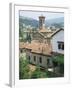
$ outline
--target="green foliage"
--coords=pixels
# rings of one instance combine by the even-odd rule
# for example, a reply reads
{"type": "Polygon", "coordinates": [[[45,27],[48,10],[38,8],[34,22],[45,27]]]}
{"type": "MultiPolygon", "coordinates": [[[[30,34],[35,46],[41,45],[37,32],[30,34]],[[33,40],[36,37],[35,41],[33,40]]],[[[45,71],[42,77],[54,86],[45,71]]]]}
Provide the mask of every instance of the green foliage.
{"type": "Polygon", "coordinates": [[[19,28],[19,37],[20,41],[27,42],[25,41],[31,42],[31,37],[30,33],[25,32],[27,33],[25,33],[23,29],[24,28],[19,28]]]}
{"type": "Polygon", "coordinates": [[[36,69],[32,74],[31,78],[44,78],[48,77],[46,72],[43,71],[42,72],[38,66],[36,69]]]}
{"type": "Polygon", "coordinates": [[[26,40],[26,41],[31,42],[31,37],[30,33],[27,33],[26,40]]]}
{"type": "Polygon", "coordinates": [[[64,75],[53,72],[48,71],[47,74],[49,78],[56,77],[64,77],[62,76],[64,75]]]}
{"type": "Polygon", "coordinates": [[[64,74],[64,55],[59,54],[57,55],[52,56],[53,65],[54,67],[53,66],[54,70],[56,66],[57,68],[58,66],[59,70],[57,72],[61,74],[64,74]]]}
{"type": "MultiPolygon", "coordinates": [[[[61,55],[56,56],[54,57],[55,56],[52,57],[53,61],[56,61],[54,62],[58,63],[58,67],[61,68],[59,70],[59,74],[54,72],[50,72],[46,70],[42,70],[39,66],[36,66],[36,69],[33,71],[30,70],[30,69],[28,60],[25,60],[27,59],[22,56],[20,56],[19,61],[19,79],[29,79],[33,78],[31,79],[42,78],[46,78],[50,77],[48,78],[53,77],[59,77],[63,76],[64,70],[64,66],[63,61],[61,61],[59,60],[63,59],[61,60],[65,59],[63,57],[65,56],[61,55]]],[[[55,69],[55,66],[54,67],[55,69]]]]}
{"type": "Polygon", "coordinates": [[[29,75],[30,69],[28,65],[28,61],[26,59],[25,61],[23,57],[20,57],[19,62],[19,79],[23,79],[36,78],[46,78],[47,77],[47,73],[45,72],[40,70],[40,67],[37,66],[36,70],[32,72],[31,71],[31,75],[30,73],[29,75]]]}
{"type": "Polygon", "coordinates": [[[64,64],[64,55],[59,54],[57,55],[52,56],[52,60],[55,62],[57,62],[61,64],[64,64]]]}
{"type": "Polygon", "coordinates": [[[28,61],[26,59],[25,61],[23,57],[20,57],[19,62],[19,78],[22,79],[28,79],[29,77],[29,70],[28,61]]]}
{"type": "Polygon", "coordinates": [[[64,64],[60,64],[60,71],[59,69],[60,73],[64,74],[64,64]]]}

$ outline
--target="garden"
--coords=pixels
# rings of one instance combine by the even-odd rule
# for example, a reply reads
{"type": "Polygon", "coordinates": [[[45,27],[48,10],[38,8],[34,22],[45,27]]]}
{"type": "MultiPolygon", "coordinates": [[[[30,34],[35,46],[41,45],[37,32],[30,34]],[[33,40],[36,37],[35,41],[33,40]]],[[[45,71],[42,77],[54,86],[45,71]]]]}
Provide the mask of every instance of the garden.
{"type": "Polygon", "coordinates": [[[53,63],[53,67],[51,67],[55,70],[53,72],[49,71],[47,70],[49,69],[42,69],[41,67],[34,65],[30,64],[27,59],[22,56],[20,56],[19,61],[19,79],[31,79],[44,78],[48,78],[59,77],[63,77],[64,75],[64,56],[62,55],[55,55],[53,56],[52,57],[53,63]],[[58,70],[55,69],[59,68],[58,69],[58,70]]]}

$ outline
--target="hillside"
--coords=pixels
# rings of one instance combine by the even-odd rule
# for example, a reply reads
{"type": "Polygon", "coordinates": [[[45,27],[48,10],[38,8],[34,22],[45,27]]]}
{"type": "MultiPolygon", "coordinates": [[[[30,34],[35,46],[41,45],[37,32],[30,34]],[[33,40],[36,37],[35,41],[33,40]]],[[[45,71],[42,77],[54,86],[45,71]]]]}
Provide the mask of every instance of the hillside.
{"type": "Polygon", "coordinates": [[[24,17],[20,16],[19,21],[19,23],[24,24],[27,26],[29,25],[33,27],[38,27],[38,21],[32,18],[24,17]]]}
{"type": "Polygon", "coordinates": [[[60,24],[60,26],[63,26],[64,22],[64,17],[59,17],[61,18],[58,18],[46,20],[45,24],[47,25],[45,26],[51,26],[55,24],[60,24]]]}

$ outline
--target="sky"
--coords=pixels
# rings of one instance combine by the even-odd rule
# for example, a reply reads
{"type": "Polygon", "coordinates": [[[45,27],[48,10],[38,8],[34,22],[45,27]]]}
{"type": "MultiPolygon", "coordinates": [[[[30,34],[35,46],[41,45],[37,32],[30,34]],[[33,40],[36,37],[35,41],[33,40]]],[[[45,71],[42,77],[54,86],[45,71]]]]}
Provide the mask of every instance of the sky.
{"type": "Polygon", "coordinates": [[[38,17],[42,15],[45,16],[46,19],[52,19],[57,18],[64,17],[64,13],[60,13],[50,12],[43,12],[31,11],[19,11],[19,16],[22,16],[35,19],[38,20],[38,17]]]}

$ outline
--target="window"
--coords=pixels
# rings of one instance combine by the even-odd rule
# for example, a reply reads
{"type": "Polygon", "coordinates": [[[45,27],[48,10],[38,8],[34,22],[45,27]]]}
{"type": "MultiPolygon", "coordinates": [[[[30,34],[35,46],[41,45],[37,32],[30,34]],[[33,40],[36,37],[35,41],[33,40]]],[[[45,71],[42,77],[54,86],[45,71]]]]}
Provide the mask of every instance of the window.
{"type": "Polygon", "coordinates": [[[34,56],[34,62],[36,62],[36,56],[34,56]]]}
{"type": "Polygon", "coordinates": [[[42,63],[42,59],[43,58],[39,57],[39,62],[42,63]]]}
{"type": "Polygon", "coordinates": [[[21,48],[20,52],[23,53],[23,50],[21,48]]]}
{"type": "Polygon", "coordinates": [[[61,44],[59,42],[58,44],[58,49],[62,48],[61,47],[61,44]]]}
{"type": "Polygon", "coordinates": [[[28,58],[30,61],[30,56],[28,58]]]}
{"type": "Polygon", "coordinates": [[[29,55],[28,58],[29,63],[30,63],[30,59],[31,59],[29,55]]]}
{"type": "Polygon", "coordinates": [[[64,43],[62,46],[62,50],[64,50],[64,43]]]}
{"type": "Polygon", "coordinates": [[[49,64],[50,60],[51,59],[47,59],[47,66],[49,64]]]}
{"type": "Polygon", "coordinates": [[[58,49],[60,50],[64,50],[64,42],[58,42],[58,49]]]}

